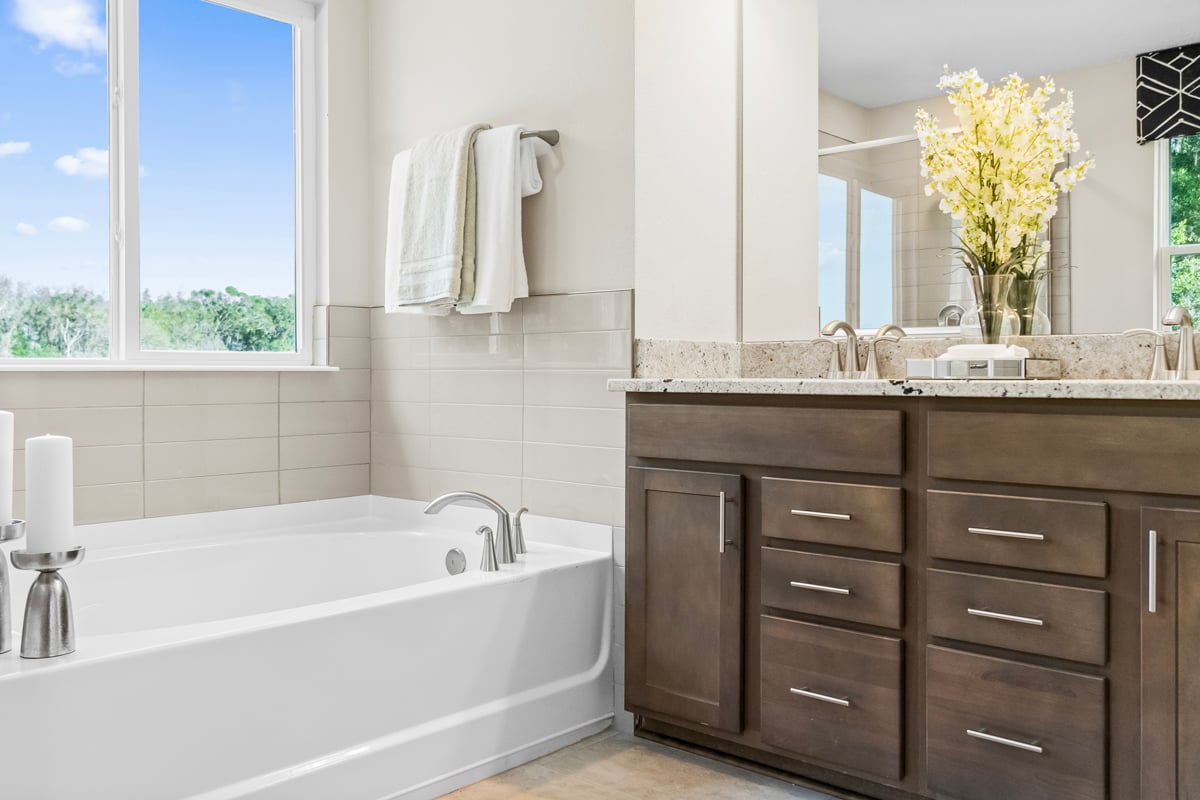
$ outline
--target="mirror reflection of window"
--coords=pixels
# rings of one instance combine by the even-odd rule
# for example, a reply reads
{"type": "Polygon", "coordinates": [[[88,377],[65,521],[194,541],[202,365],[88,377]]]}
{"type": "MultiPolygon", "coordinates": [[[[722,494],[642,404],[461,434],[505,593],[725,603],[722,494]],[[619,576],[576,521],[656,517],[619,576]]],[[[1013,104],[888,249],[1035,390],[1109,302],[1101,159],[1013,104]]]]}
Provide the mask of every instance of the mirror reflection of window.
{"type": "Polygon", "coordinates": [[[895,242],[893,233],[894,225],[894,201],[890,197],[863,189],[860,194],[859,299],[859,328],[878,328],[896,319],[893,299],[895,242]]]}
{"type": "Polygon", "coordinates": [[[845,319],[847,296],[846,288],[847,272],[848,187],[846,181],[830,175],[820,174],[818,183],[819,189],[819,210],[818,231],[819,263],[818,290],[821,326],[834,319],[845,319]]]}

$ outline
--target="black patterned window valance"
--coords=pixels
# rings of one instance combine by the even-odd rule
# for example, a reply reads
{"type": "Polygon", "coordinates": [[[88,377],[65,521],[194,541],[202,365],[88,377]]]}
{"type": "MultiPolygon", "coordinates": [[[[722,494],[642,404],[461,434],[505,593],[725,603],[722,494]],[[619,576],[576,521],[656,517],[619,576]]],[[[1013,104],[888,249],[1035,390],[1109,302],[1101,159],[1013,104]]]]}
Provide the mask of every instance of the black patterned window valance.
{"type": "Polygon", "coordinates": [[[1137,120],[1139,145],[1154,140],[1200,133],[1200,43],[1144,54],[1137,57],[1137,120]]]}

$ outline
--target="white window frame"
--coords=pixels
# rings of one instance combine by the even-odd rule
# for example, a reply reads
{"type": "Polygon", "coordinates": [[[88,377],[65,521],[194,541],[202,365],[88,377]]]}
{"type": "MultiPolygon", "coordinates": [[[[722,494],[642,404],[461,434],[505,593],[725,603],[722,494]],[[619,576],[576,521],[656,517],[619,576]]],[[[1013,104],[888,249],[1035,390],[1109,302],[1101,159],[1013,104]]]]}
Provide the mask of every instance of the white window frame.
{"type": "Polygon", "coordinates": [[[1185,245],[1171,245],[1170,240],[1171,215],[1170,178],[1170,152],[1168,138],[1155,141],[1155,213],[1156,284],[1154,318],[1156,326],[1166,328],[1159,322],[1172,306],[1171,295],[1171,261],[1173,256],[1200,254],[1200,243],[1185,245]]]}
{"type": "Polygon", "coordinates": [[[108,358],[0,358],[2,368],[117,368],[213,367],[245,368],[301,367],[313,364],[313,339],[311,325],[317,289],[318,169],[318,99],[316,5],[312,0],[203,0],[211,3],[293,25],[296,207],[295,276],[297,348],[295,352],[173,351],[142,351],[141,346],[141,286],[140,277],[138,119],[138,0],[107,0],[109,97],[110,343],[108,358]]]}

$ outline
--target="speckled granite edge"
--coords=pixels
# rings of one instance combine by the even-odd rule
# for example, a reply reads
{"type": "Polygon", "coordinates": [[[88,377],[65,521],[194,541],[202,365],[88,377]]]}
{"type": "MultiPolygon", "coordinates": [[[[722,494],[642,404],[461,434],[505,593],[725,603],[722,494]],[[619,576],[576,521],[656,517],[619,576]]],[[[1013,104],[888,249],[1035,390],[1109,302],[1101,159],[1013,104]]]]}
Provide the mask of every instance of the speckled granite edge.
{"type": "Polygon", "coordinates": [[[681,376],[711,378],[735,378],[742,376],[742,344],[726,342],[708,342],[654,339],[636,339],[634,349],[634,375],[681,376]]]}
{"type": "Polygon", "coordinates": [[[634,378],[609,380],[608,390],[622,392],[760,394],[828,396],[848,396],[992,398],[1136,400],[1163,400],[1200,401],[1200,381],[1181,382],[1107,379],[1097,380],[882,380],[876,381],[784,378],[687,378],[679,379],[634,378]]]}

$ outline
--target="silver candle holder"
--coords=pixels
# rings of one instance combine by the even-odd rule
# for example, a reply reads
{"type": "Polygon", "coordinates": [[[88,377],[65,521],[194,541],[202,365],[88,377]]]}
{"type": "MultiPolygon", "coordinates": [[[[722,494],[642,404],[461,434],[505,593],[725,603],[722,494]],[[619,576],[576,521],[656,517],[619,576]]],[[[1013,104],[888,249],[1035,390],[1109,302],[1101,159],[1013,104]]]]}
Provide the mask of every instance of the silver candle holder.
{"type": "Polygon", "coordinates": [[[26,603],[22,633],[20,657],[31,659],[53,658],[71,653],[75,651],[73,616],[69,590],[59,570],[78,564],[84,559],[85,547],[77,547],[65,551],[46,553],[31,553],[24,551],[13,551],[10,555],[13,566],[23,570],[35,570],[40,573],[30,588],[26,603]]]}
{"type": "MultiPolygon", "coordinates": [[[[2,557],[0,557],[0,654],[9,652],[12,648],[12,604],[10,580],[7,565],[2,557]]],[[[25,534],[25,520],[14,519],[7,524],[0,525],[0,543],[21,539],[25,534]]]]}

